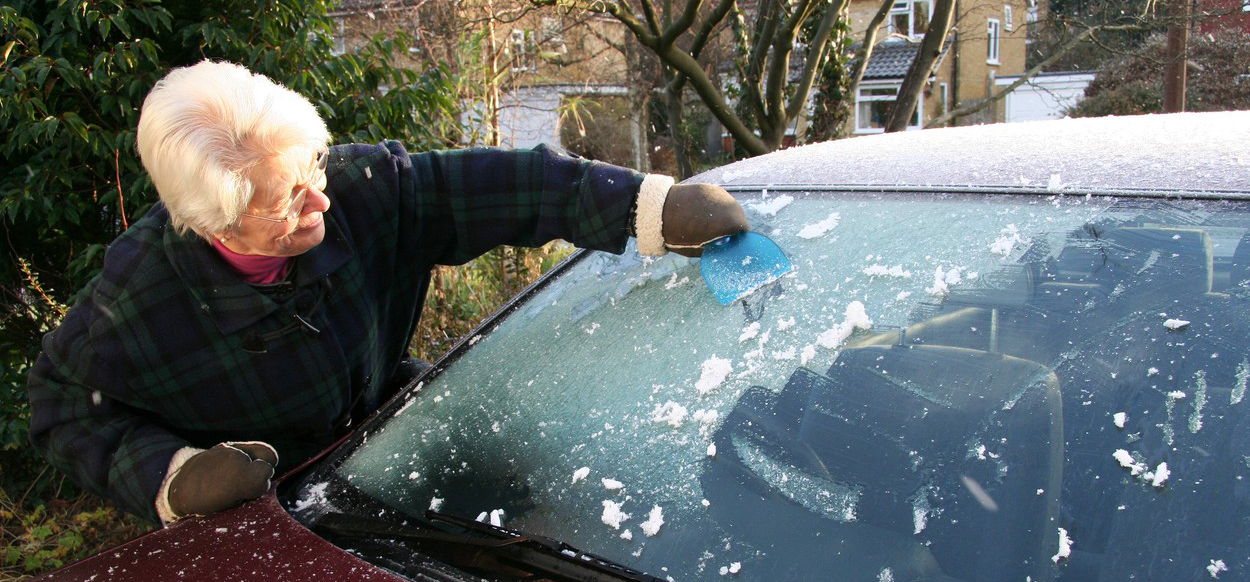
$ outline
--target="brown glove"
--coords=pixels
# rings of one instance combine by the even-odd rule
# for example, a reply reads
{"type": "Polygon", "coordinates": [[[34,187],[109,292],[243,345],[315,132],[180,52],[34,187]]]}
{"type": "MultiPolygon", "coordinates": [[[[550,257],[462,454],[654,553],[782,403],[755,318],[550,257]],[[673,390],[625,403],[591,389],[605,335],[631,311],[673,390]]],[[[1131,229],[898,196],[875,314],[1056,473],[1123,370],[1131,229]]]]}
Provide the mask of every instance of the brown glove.
{"type": "Polygon", "coordinates": [[[721,187],[708,184],[679,184],[671,187],[664,202],[662,217],[664,246],[672,251],[690,257],[701,257],[704,244],[720,238],[749,230],[749,226],[743,209],[733,197],[721,187]]]}
{"type": "Polygon", "coordinates": [[[168,498],[170,510],[178,517],[211,514],[262,496],[268,491],[278,459],[276,451],[270,446],[262,442],[222,443],[194,455],[179,467],[169,483],[168,498]]]}

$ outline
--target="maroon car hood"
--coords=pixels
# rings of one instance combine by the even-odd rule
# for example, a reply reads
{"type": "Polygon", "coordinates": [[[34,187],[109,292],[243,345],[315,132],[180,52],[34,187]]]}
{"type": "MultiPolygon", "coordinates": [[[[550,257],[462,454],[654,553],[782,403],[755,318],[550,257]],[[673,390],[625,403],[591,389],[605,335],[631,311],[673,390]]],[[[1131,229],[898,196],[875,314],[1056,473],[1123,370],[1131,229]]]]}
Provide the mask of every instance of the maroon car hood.
{"type": "Polygon", "coordinates": [[[401,581],[405,580],[339,549],[302,526],[283,510],[272,492],[266,496],[232,510],[206,517],[182,521],[46,575],[39,580],[110,581],[200,580],[225,581],[307,582],[313,580],[358,581],[401,581]]]}

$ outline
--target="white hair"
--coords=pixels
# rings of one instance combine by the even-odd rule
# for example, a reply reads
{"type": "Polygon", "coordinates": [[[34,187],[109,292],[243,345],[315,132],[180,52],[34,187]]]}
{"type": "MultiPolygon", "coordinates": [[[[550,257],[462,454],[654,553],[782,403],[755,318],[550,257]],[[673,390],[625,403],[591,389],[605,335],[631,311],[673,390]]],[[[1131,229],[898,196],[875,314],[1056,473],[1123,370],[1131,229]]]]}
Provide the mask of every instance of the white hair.
{"type": "Polygon", "coordinates": [[[236,64],[206,60],[192,66],[174,69],[156,84],[144,101],[137,132],[137,145],[141,159],[171,217],[172,224],[180,234],[189,229],[205,239],[232,230],[257,189],[251,170],[271,158],[310,159],[312,153],[326,148],[330,134],[315,107],[306,98],[264,77],[236,64]]]}

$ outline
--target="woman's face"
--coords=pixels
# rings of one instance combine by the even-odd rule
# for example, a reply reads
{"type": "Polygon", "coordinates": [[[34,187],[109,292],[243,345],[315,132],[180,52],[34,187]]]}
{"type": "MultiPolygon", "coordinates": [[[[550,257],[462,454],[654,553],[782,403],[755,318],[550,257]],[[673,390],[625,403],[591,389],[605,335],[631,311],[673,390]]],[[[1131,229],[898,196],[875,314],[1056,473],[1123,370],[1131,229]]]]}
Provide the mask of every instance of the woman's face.
{"type": "Polygon", "coordinates": [[[322,215],[330,206],[330,202],[323,190],[326,184],[325,169],[326,151],[318,151],[311,159],[293,162],[290,156],[271,158],[252,171],[255,192],[235,231],[228,234],[223,242],[230,250],[242,254],[288,257],[300,255],[321,243],[326,233],[322,215]]]}

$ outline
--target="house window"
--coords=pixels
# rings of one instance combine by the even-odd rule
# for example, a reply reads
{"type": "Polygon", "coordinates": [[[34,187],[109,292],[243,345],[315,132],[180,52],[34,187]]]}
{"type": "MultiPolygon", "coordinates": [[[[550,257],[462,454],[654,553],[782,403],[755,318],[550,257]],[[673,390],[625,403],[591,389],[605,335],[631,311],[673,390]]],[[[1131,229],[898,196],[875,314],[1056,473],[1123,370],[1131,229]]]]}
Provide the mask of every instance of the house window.
{"type": "Polygon", "coordinates": [[[988,19],[987,36],[987,63],[999,65],[1001,29],[1001,25],[999,19],[988,19]]]}
{"type": "Polygon", "coordinates": [[[530,71],[534,70],[533,60],[534,46],[534,35],[532,31],[520,29],[513,29],[511,32],[510,43],[510,49],[512,60],[512,71],[517,72],[530,71]]]}
{"type": "Polygon", "coordinates": [[[345,21],[344,17],[337,17],[333,19],[334,30],[333,45],[331,51],[331,55],[343,55],[346,51],[346,44],[345,21]]]}
{"type": "MultiPolygon", "coordinates": [[[[863,85],[857,90],[856,99],[856,133],[880,133],[884,131],[897,98],[901,84],[891,84],[889,85],[863,85]]],[[[923,108],[923,94],[918,101],[915,112],[909,123],[908,129],[918,129],[921,125],[921,112],[923,108]]]]}
{"type": "Polygon", "coordinates": [[[911,37],[919,37],[924,35],[927,30],[931,16],[930,5],[930,0],[898,0],[893,3],[890,13],[889,21],[890,25],[889,34],[911,37]]]}
{"type": "Polygon", "coordinates": [[[1038,22],[1039,18],[1039,9],[1037,0],[1028,0],[1028,7],[1026,17],[1026,22],[1030,24],[1034,24],[1038,22]]]}
{"type": "Polygon", "coordinates": [[[1243,0],[1242,4],[1242,8],[1241,8],[1243,12],[1250,12],[1250,0],[1243,0]]]}
{"type": "Polygon", "coordinates": [[[1009,5],[1004,5],[1003,12],[1003,23],[1005,31],[1012,32],[1014,28],[1013,6],[1009,5]]]}

